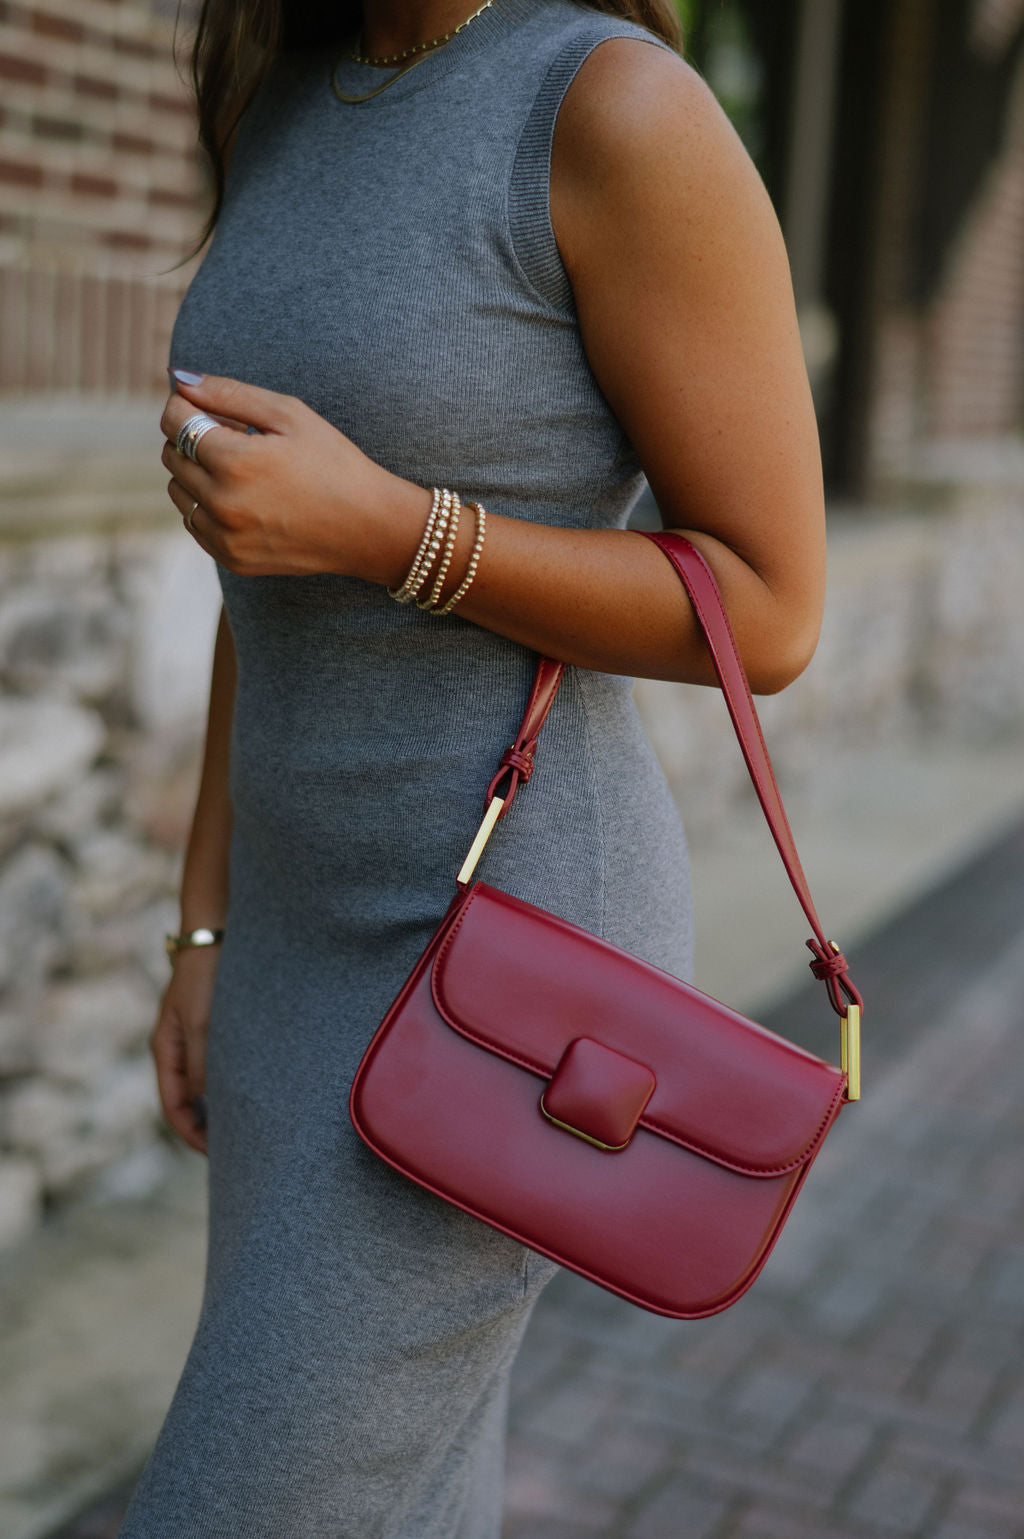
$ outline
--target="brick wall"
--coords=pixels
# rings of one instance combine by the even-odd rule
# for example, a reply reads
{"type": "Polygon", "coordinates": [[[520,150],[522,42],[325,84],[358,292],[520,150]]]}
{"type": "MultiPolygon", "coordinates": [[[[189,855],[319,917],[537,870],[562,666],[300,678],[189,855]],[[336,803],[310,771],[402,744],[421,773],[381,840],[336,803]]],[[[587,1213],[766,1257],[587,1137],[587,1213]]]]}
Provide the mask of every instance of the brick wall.
{"type": "MultiPolygon", "coordinates": [[[[930,445],[951,440],[999,440],[1024,431],[1024,62],[1017,68],[1001,151],[979,182],[960,228],[947,253],[937,292],[923,309],[906,300],[906,264],[911,258],[910,216],[924,169],[923,113],[930,52],[930,17],[938,0],[897,0],[890,15],[892,49],[883,118],[885,152],[880,170],[875,251],[875,364],[871,386],[869,457],[871,477],[880,482],[913,469],[930,445]]],[[[976,0],[968,46],[982,56],[997,59],[1010,46],[1024,16],[1024,0],[976,0]]]]}
{"type": "Polygon", "coordinates": [[[203,185],[189,91],[183,82],[184,58],[173,57],[173,23],[161,7],[133,0],[0,0],[0,392],[71,390],[122,392],[163,388],[167,335],[194,264],[170,273],[199,232],[203,185]]]}
{"type": "Polygon", "coordinates": [[[1024,61],[1018,71],[1003,153],[990,169],[952,252],[941,289],[926,322],[926,408],[931,437],[997,437],[1024,429],[1024,61]]]}

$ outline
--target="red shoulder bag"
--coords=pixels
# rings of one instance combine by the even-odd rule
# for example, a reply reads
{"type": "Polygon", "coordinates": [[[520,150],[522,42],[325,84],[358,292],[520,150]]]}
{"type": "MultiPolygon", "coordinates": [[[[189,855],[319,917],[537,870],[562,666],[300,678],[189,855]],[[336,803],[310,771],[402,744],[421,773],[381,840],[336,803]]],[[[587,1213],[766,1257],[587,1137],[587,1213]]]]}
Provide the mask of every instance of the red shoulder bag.
{"type": "Polygon", "coordinates": [[[788,875],[813,931],[811,971],[823,981],[841,1022],[841,1068],[833,1067],[680,980],[550,913],[470,878],[486,840],[531,772],[538,736],[555,697],[564,666],[541,658],[520,730],[488,788],[485,819],[459,876],[454,901],[363,1055],[350,1092],[350,1116],[359,1135],[385,1162],[438,1196],[624,1298],[667,1317],[697,1318],[721,1311],[742,1296],[762,1269],[843,1101],[858,1098],[860,1000],[838,946],[826,940],[807,887],[729,623],[712,573],[697,549],[680,535],[650,534],[677,570],[703,629],[746,763],[788,875]]]}

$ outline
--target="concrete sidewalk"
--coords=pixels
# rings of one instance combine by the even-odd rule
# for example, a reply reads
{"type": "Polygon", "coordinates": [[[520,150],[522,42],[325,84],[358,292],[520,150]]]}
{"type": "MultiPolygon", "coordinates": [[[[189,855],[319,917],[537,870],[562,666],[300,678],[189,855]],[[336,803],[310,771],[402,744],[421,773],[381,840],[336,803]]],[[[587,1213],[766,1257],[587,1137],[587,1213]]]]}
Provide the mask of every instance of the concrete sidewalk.
{"type": "MultiPolygon", "coordinates": [[[[723,1315],[705,1322],[666,1323],[563,1273],[542,1296],[515,1371],[505,1539],[1024,1539],[1024,1053],[1020,1041],[1024,1010],[1024,827],[1017,814],[965,858],[959,821],[961,866],[924,895],[908,874],[904,905],[890,882],[884,932],[860,941],[836,924],[866,998],[865,1101],[845,1111],[816,1165],[784,1237],[752,1293],[723,1315]]],[[[70,1214],[14,1290],[21,1313],[0,1356],[13,1396],[0,1413],[0,1445],[13,1432],[37,1477],[0,1491],[0,1531],[6,1539],[112,1539],[129,1485],[184,1357],[197,1305],[202,1248],[202,1163],[185,1154],[163,1198],[70,1214]],[[55,1331],[73,1358],[34,1391],[29,1359],[53,1349],[55,1331]],[[32,1449],[31,1437],[57,1417],[57,1452],[32,1449]],[[59,1526],[75,1508],[88,1510],[70,1526],[59,1526]]],[[[834,1017],[815,986],[800,989],[759,1020],[833,1058],[834,1017]]],[[[735,937],[728,907],[706,921],[735,937]]],[[[819,900],[831,926],[833,909],[826,891],[819,900]]],[[[725,997],[750,1009],[735,988],[725,997]]],[[[778,858],[765,849],[765,872],[778,858]]]]}

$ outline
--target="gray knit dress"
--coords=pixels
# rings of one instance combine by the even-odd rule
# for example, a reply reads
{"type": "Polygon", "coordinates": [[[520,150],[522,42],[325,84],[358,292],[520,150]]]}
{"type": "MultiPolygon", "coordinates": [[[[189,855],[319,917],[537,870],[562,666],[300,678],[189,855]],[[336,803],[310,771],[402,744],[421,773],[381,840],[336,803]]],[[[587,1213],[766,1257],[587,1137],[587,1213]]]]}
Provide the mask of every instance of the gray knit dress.
{"type": "MultiPolygon", "coordinates": [[[[239,666],[231,754],[230,903],[208,1030],[210,1243],[201,1318],[172,1403],[121,1530],[121,1539],[496,1539],[500,1531],[505,1410],[510,1366],[551,1263],[395,1174],[362,1145],[348,1121],[347,1093],[364,1048],[451,899],[455,875],[480,819],[484,789],[519,722],[536,659],[530,651],[454,614],[440,619],[394,603],[383,588],[338,574],[242,576],[218,569],[239,666]]],[[[455,38],[370,102],[344,105],[329,86],[339,47],[309,49],[278,62],[243,121],[219,227],[176,317],[170,362],[297,395],[388,469],[423,486],[450,485],[498,514],[565,527],[622,527],[643,485],[641,465],[590,372],[548,213],[549,156],[556,111],[580,63],[604,38],[650,34],[568,0],[499,0],[455,38]]],[[[535,775],[493,837],[479,874],[686,978],[691,972],[691,910],[684,830],[632,705],[630,679],[570,668],[543,737],[535,775]]],[[[381,71],[344,61],[338,84],[354,93],[384,79],[381,71]]]]}

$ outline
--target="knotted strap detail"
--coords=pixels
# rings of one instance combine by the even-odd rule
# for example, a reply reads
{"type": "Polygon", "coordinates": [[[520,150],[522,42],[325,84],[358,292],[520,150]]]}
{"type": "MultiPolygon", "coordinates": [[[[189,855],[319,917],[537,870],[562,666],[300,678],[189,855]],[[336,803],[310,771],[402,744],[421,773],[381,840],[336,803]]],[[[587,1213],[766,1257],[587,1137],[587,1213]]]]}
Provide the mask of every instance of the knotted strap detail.
{"type": "Polygon", "coordinates": [[[513,744],[502,756],[499,768],[489,784],[486,797],[487,804],[497,795],[501,795],[505,803],[499,819],[507,813],[518,786],[528,782],[535,766],[534,757],[537,741],[535,736],[530,742],[518,748],[513,744]]]}
{"type": "Polygon", "coordinates": [[[534,757],[541,728],[551,708],[564,671],[564,665],[547,658],[540,658],[525,713],[515,740],[502,756],[499,767],[488,786],[485,801],[486,806],[498,795],[505,802],[498,820],[507,815],[519,785],[528,783],[535,767],[534,757]]]}
{"type": "Polygon", "coordinates": [[[507,750],[500,761],[502,766],[508,766],[514,768],[518,771],[521,783],[525,785],[529,780],[534,768],[534,759],[533,754],[536,744],[536,738],[527,749],[517,749],[514,745],[507,750]]]}
{"type": "Polygon", "coordinates": [[[859,992],[848,978],[849,967],[845,955],[831,943],[826,949],[817,939],[813,938],[805,942],[815,958],[808,964],[815,979],[826,983],[829,997],[834,1009],[841,1015],[845,1014],[842,995],[851,1003],[862,1007],[863,1002],[859,992]]]}

